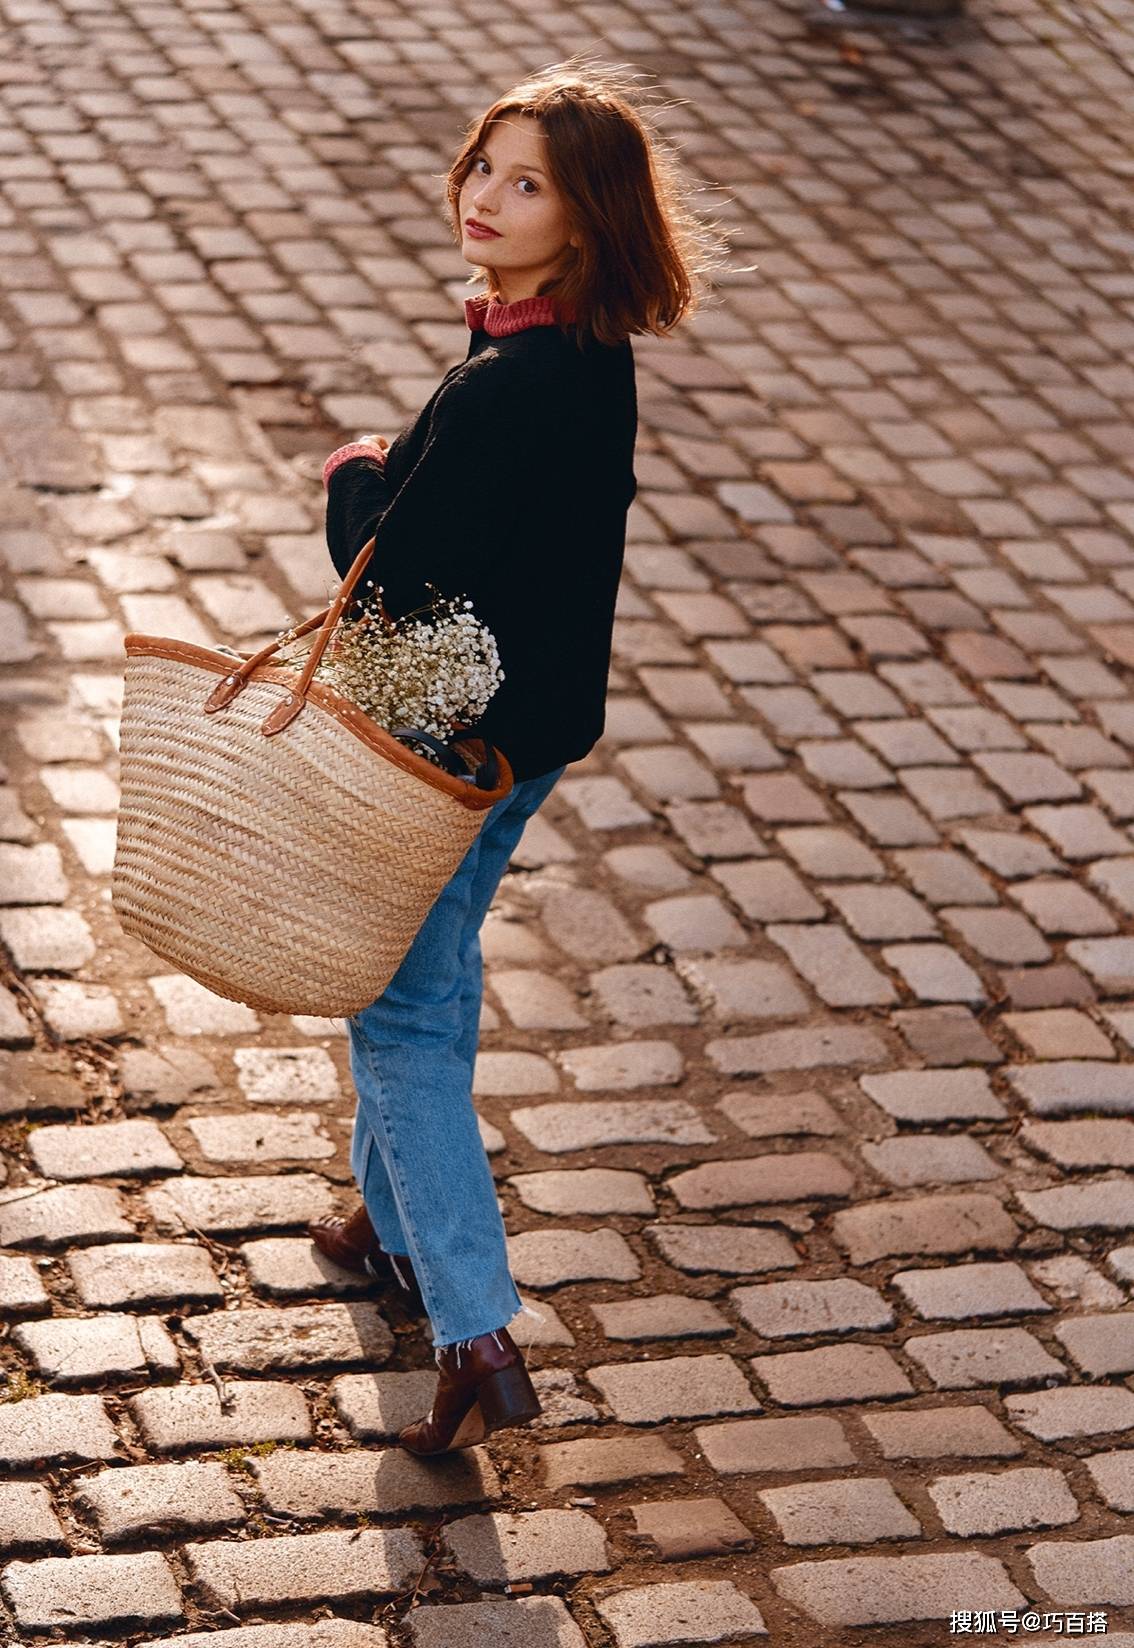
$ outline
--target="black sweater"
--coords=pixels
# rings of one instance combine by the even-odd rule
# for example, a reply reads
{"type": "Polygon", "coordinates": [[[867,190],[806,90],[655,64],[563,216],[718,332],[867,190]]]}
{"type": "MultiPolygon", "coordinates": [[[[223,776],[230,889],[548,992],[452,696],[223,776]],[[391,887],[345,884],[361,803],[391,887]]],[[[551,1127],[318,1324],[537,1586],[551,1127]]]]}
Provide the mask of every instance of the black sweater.
{"type": "Polygon", "coordinates": [[[383,464],[364,455],[328,461],[327,541],[337,572],[343,577],[363,544],[376,532],[375,552],[365,576],[382,587],[385,609],[396,618],[428,602],[430,583],[445,597],[465,596],[496,638],[505,677],[476,731],[503,751],[520,782],[584,757],[602,733],[615,601],[623,557],[627,511],[637,489],[632,465],[637,416],[631,346],[576,345],[574,331],[529,318],[551,313],[547,299],[508,305],[473,300],[465,306],[472,331],[466,360],[449,370],[420,415],[394,439],[383,464]]]}

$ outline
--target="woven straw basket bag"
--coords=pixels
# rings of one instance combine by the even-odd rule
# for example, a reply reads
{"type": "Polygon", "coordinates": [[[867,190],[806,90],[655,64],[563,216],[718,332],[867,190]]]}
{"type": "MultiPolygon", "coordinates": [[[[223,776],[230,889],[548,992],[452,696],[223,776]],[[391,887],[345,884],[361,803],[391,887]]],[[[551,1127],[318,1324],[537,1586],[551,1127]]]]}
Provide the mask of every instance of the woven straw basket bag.
{"type": "MultiPolygon", "coordinates": [[[[475,838],[489,809],[511,791],[511,772],[498,751],[495,787],[485,790],[418,757],[332,689],[312,677],[371,554],[373,539],[358,554],[332,605],[295,630],[296,637],[319,630],[301,675],[272,662],[279,640],[234,667],[232,657],[174,639],[128,634],[121,736],[121,796],[111,898],[122,928],[178,969],[218,994],[266,1012],[340,1017],[358,1012],[382,994],[439,894],[475,838]]],[[[469,740],[469,755],[484,756],[484,745],[469,740]]]]}

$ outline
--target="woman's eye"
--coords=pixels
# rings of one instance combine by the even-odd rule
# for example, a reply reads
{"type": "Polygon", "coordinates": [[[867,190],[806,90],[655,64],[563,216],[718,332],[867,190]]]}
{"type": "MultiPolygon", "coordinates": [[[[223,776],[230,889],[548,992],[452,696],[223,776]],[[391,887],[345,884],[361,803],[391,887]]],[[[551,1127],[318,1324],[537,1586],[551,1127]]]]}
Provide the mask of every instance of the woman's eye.
{"type": "Polygon", "coordinates": [[[473,169],[479,171],[486,169],[488,164],[485,157],[481,156],[475,159],[473,163],[473,169]]]}
{"type": "Polygon", "coordinates": [[[528,193],[529,191],[533,194],[538,192],[538,187],[529,179],[519,179],[519,186],[522,192],[528,193]]]}

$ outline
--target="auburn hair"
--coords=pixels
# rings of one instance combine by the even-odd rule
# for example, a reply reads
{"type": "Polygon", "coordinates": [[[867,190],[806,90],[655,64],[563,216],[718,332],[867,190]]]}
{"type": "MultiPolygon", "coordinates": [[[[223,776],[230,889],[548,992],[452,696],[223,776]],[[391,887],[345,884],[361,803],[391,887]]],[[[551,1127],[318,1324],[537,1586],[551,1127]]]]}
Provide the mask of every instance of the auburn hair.
{"type": "MultiPolygon", "coordinates": [[[[608,345],[633,335],[669,333],[696,305],[703,275],[719,263],[724,242],[690,206],[691,187],[636,99],[632,77],[609,66],[574,60],[541,70],[500,97],[470,127],[445,179],[448,214],[455,236],[460,237],[459,194],[495,121],[512,114],[532,116],[540,123],[549,175],[562,197],[576,245],[566,247],[562,268],[538,290],[555,298],[579,330],[608,345]]],[[[500,295],[493,269],[484,265],[469,278],[486,281],[491,297],[500,295]]]]}

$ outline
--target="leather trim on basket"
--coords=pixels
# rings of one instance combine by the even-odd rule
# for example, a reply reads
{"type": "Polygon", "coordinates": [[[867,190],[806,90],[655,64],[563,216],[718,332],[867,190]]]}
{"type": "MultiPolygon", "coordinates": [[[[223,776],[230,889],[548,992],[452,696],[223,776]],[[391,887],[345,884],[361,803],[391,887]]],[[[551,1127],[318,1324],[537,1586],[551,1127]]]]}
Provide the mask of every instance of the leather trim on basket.
{"type": "MultiPolygon", "coordinates": [[[[392,764],[451,796],[470,810],[486,811],[509,794],[513,785],[512,771],[504,754],[497,750],[501,781],[494,790],[486,791],[452,776],[413,753],[325,683],[312,682],[308,696],[316,704],[392,764]]],[[[188,642],[130,632],[123,639],[127,656],[154,656],[193,665],[227,676],[233,669],[233,659],[188,642]]],[[[280,666],[261,665],[250,679],[294,688],[297,672],[280,666]]]]}

